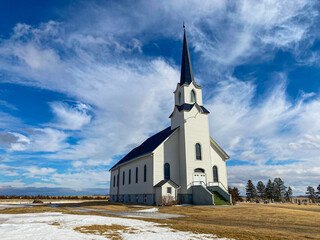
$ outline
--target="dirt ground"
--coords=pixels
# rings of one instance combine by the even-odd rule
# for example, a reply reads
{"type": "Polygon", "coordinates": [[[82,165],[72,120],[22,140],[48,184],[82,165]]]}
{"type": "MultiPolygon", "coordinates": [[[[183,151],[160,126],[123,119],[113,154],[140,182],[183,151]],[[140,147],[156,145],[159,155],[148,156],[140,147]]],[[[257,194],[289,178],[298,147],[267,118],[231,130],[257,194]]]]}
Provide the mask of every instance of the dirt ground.
{"type": "MultiPolygon", "coordinates": [[[[266,204],[243,203],[232,206],[181,206],[159,207],[159,212],[177,214],[186,216],[182,218],[166,219],[142,219],[144,220],[159,223],[168,224],[174,229],[182,231],[190,231],[197,233],[215,234],[219,237],[224,237],[242,240],[243,239],[320,239],[320,206],[316,205],[278,204],[266,204]]],[[[133,204],[115,204],[102,201],[93,201],[81,203],[67,203],[61,204],[61,209],[55,209],[44,206],[37,206],[30,208],[20,208],[0,210],[0,213],[6,213],[42,212],[47,211],[61,211],[74,214],[85,214],[83,213],[69,212],[67,208],[74,207],[87,207],[111,211],[129,211],[150,208],[150,206],[137,206],[133,204]]],[[[90,212],[90,214],[102,215],[100,213],[90,212]]]]}

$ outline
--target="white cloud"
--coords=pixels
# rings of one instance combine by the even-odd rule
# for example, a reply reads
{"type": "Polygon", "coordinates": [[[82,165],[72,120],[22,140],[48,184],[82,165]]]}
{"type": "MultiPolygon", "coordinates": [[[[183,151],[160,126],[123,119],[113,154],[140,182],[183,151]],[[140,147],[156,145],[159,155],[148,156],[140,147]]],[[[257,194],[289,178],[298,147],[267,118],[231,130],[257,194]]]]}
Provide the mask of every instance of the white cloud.
{"type": "Polygon", "coordinates": [[[17,168],[16,167],[12,167],[4,164],[0,164],[0,170],[1,174],[3,174],[5,176],[17,176],[19,175],[17,171],[17,168]]]}
{"type": "Polygon", "coordinates": [[[110,173],[105,169],[100,170],[96,169],[88,170],[81,169],[80,171],[76,171],[67,173],[55,173],[51,175],[51,182],[55,183],[58,186],[75,189],[75,190],[79,190],[89,188],[102,187],[100,186],[107,187],[107,184],[110,180],[110,173]]]}
{"type": "Polygon", "coordinates": [[[210,118],[212,135],[224,148],[231,157],[231,159],[244,161],[250,163],[244,166],[228,166],[230,184],[236,186],[244,185],[249,177],[256,181],[261,180],[266,181],[270,178],[280,177],[291,185],[295,186],[299,194],[303,194],[304,187],[320,181],[320,174],[315,174],[319,169],[319,160],[320,146],[319,142],[320,126],[318,121],[320,112],[320,97],[313,94],[303,94],[292,103],[287,97],[285,84],[286,78],[284,74],[279,74],[275,76],[279,85],[274,86],[270,89],[269,94],[260,99],[256,99],[254,82],[242,82],[234,78],[221,82],[207,106],[211,113],[210,118]],[[270,160],[277,165],[269,166],[264,165],[270,160]],[[313,176],[303,180],[304,176],[313,176]],[[292,164],[285,163],[292,160],[292,164]]]}
{"type": "Polygon", "coordinates": [[[0,145],[1,145],[7,148],[12,151],[22,151],[27,149],[27,145],[30,144],[30,140],[25,136],[19,133],[13,132],[0,132],[0,145]]]}
{"type": "Polygon", "coordinates": [[[91,120],[91,116],[87,114],[87,110],[91,108],[87,105],[82,103],[78,103],[77,105],[73,107],[68,105],[65,103],[58,102],[54,102],[50,104],[50,105],[54,114],[56,118],[56,122],[51,124],[50,125],[60,129],[71,130],[80,130],[83,126],[88,124],[91,120]]]}
{"type": "Polygon", "coordinates": [[[298,163],[294,163],[294,168],[292,164],[279,165],[269,166],[260,166],[262,165],[254,166],[228,166],[228,174],[229,182],[231,182],[231,185],[239,187],[242,195],[245,195],[245,186],[247,183],[249,177],[254,183],[256,185],[258,181],[263,181],[265,185],[269,179],[273,180],[274,178],[279,177],[284,181],[287,187],[291,186],[294,190],[293,195],[304,195],[308,186],[317,187],[320,181],[319,170],[320,172],[320,167],[311,162],[302,162],[298,163]],[[238,174],[242,172],[247,174],[238,174]]]}
{"type": "MultiPolygon", "coordinates": [[[[309,96],[300,96],[295,102],[286,98],[286,86],[287,78],[285,73],[275,75],[276,82],[281,83],[273,87],[269,93],[258,97],[255,83],[242,81],[231,76],[234,66],[256,58],[260,61],[271,60],[276,49],[290,50],[302,64],[313,64],[318,58],[318,54],[303,55],[316,37],[310,33],[318,14],[314,7],[315,1],[259,1],[247,0],[238,2],[224,1],[201,1],[157,1],[134,3],[139,12],[132,11],[130,6],[119,11],[119,3],[107,3],[107,7],[90,2],[67,22],[59,23],[52,21],[35,26],[17,24],[11,37],[0,41],[0,61],[1,81],[37,87],[62,93],[79,102],[75,107],[63,102],[52,102],[50,106],[55,118],[43,128],[31,126],[26,134],[14,135],[10,127],[23,125],[12,117],[0,112],[0,127],[10,130],[15,140],[12,150],[58,152],[47,156],[52,162],[59,159],[72,160],[74,168],[88,167],[111,164],[114,156],[124,153],[143,141],[147,136],[169,125],[168,117],[173,107],[173,91],[179,79],[179,67],[173,64],[172,60],[143,55],[144,47],[157,39],[168,38],[181,41],[182,36],[181,21],[185,19],[190,44],[200,56],[194,67],[195,72],[205,72],[219,84],[216,90],[204,89],[205,103],[211,112],[212,134],[232,157],[261,166],[271,158],[275,161],[296,159],[308,163],[299,165],[304,171],[316,161],[319,151],[319,98],[313,93],[309,96]],[[76,136],[78,140],[74,146],[66,143],[68,136],[76,136]],[[91,22],[82,22],[84,14],[91,22]],[[64,130],[79,130],[74,133],[64,130]]],[[[69,186],[79,187],[85,173],[63,173],[51,172],[55,183],[60,184],[63,178],[71,180],[69,186]]],[[[91,187],[108,179],[103,173],[99,173],[86,183],[91,187]]],[[[245,167],[231,167],[235,177],[245,167]]],[[[232,177],[231,184],[243,184],[232,177]]],[[[275,170],[271,167],[267,167],[269,173],[275,170]]],[[[250,171],[255,167],[245,166],[250,171]]],[[[213,82],[203,82],[209,86],[213,82]]],[[[270,177],[261,173],[261,177],[270,177]]]]}
{"type": "Polygon", "coordinates": [[[7,113],[0,111],[0,128],[5,129],[10,129],[15,128],[24,127],[24,125],[21,121],[21,120],[7,113]]]}
{"type": "Polygon", "coordinates": [[[31,132],[30,138],[31,142],[30,147],[29,145],[28,150],[42,152],[53,152],[58,151],[65,148],[69,146],[66,142],[65,142],[68,136],[67,134],[61,131],[50,128],[45,128],[39,129],[41,128],[32,129],[31,132]]]}
{"type": "MultiPolygon", "coordinates": [[[[205,58],[204,64],[212,65],[212,62],[228,68],[228,67],[250,61],[254,58],[262,61],[271,60],[276,49],[291,50],[298,59],[308,51],[316,36],[310,33],[314,25],[319,14],[316,8],[317,1],[299,0],[301,1],[262,1],[246,0],[234,3],[228,2],[226,10],[216,14],[213,14],[205,19],[201,15],[197,18],[193,18],[191,29],[189,34],[193,40],[189,43],[194,46],[196,51],[200,51],[205,58]],[[206,63],[209,59],[210,63],[206,63]]],[[[308,58],[311,62],[312,57],[308,58]]]]}
{"type": "Polygon", "coordinates": [[[9,109],[14,110],[18,110],[17,107],[12,104],[8,103],[7,101],[1,100],[0,101],[0,106],[3,106],[9,109]]]}
{"type": "Polygon", "coordinates": [[[35,128],[31,129],[26,129],[24,135],[20,133],[14,132],[0,132],[0,144],[6,148],[10,151],[21,151],[38,152],[36,151],[43,152],[53,152],[58,151],[67,147],[68,147],[66,140],[68,136],[67,134],[61,131],[51,128],[35,128]]]}
{"type": "Polygon", "coordinates": [[[8,188],[6,187],[13,188],[17,188],[24,187],[25,185],[25,183],[23,181],[19,180],[12,180],[14,181],[6,182],[0,182],[0,188],[8,188]]]}
{"type": "Polygon", "coordinates": [[[35,166],[29,166],[31,167],[26,167],[23,169],[27,171],[28,172],[23,175],[33,178],[37,176],[43,176],[50,175],[55,172],[56,172],[56,169],[50,168],[39,168],[35,166]]]}
{"type": "Polygon", "coordinates": [[[59,62],[59,57],[53,50],[49,49],[36,49],[36,47],[32,44],[25,44],[27,45],[20,46],[15,48],[13,52],[15,56],[16,56],[27,64],[33,69],[39,69],[48,70],[52,69],[57,62],[59,62]]]}

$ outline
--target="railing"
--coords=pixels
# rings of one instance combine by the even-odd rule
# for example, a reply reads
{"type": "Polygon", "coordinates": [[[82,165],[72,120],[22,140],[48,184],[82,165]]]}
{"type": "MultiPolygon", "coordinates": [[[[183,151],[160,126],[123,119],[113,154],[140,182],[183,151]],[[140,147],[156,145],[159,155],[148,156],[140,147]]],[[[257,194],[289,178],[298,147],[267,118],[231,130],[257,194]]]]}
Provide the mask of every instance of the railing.
{"type": "Polygon", "coordinates": [[[222,182],[218,181],[220,182],[209,182],[208,181],[207,186],[217,186],[221,187],[221,185],[223,189],[228,193],[228,189],[224,186],[222,182]]]}
{"type": "Polygon", "coordinates": [[[205,187],[213,186],[217,186],[221,188],[227,192],[228,193],[229,193],[227,188],[225,187],[223,183],[219,181],[220,182],[210,182],[206,183],[202,181],[192,181],[188,186],[188,187],[191,186],[201,185],[205,187]]]}
{"type": "Polygon", "coordinates": [[[188,187],[191,186],[196,186],[200,185],[206,187],[207,185],[205,182],[201,181],[192,181],[188,186],[188,187]]]}

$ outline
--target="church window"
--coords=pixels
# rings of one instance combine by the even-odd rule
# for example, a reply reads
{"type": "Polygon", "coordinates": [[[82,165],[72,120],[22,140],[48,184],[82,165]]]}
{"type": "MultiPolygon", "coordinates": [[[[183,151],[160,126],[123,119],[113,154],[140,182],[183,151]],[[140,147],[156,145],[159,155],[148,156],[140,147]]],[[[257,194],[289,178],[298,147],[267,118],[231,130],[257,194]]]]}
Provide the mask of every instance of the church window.
{"type": "Polygon", "coordinates": [[[178,101],[179,99],[179,104],[183,103],[182,102],[182,96],[180,91],[179,93],[179,97],[178,101]]]}
{"type": "Polygon", "coordinates": [[[167,193],[171,194],[172,192],[172,188],[171,187],[167,187],[167,193]]]}
{"type": "Polygon", "coordinates": [[[128,184],[131,184],[131,169],[129,169],[129,173],[128,184]]]}
{"type": "Polygon", "coordinates": [[[196,160],[201,160],[202,159],[201,156],[201,146],[198,142],[195,146],[196,150],[196,160]]]}
{"type": "Polygon", "coordinates": [[[169,163],[165,163],[164,166],[164,178],[165,180],[169,180],[170,178],[170,164],[169,163]]]}
{"type": "Polygon", "coordinates": [[[218,170],[217,166],[214,166],[213,169],[213,180],[214,182],[218,182],[219,181],[218,178],[218,170]]]}
{"type": "Polygon", "coordinates": [[[198,168],[194,170],[194,172],[198,172],[205,173],[205,170],[201,168],[198,168]]]}
{"type": "Polygon", "coordinates": [[[136,167],[136,183],[138,183],[138,167],[136,167]]]}
{"type": "Polygon", "coordinates": [[[113,183],[113,187],[115,187],[115,176],[114,174],[113,183]]]}
{"type": "Polygon", "coordinates": [[[191,103],[195,103],[196,101],[196,95],[194,90],[192,90],[191,93],[191,103]]]}
{"type": "Polygon", "coordinates": [[[123,170],[123,185],[125,185],[125,172],[123,170]]]}
{"type": "Polygon", "coordinates": [[[144,165],[144,182],[146,182],[147,178],[147,167],[148,166],[144,165]]]}

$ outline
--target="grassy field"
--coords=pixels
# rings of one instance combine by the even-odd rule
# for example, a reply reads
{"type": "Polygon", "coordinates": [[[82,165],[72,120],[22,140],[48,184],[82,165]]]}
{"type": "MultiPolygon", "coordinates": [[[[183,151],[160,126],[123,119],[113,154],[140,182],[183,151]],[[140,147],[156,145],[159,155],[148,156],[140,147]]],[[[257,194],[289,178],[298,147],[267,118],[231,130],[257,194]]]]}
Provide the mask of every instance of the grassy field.
{"type": "MultiPolygon", "coordinates": [[[[312,205],[302,206],[290,204],[271,204],[273,205],[251,204],[247,203],[228,207],[208,207],[194,206],[182,207],[160,208],[160,212],[180,214],[188,216],[188,218],[175,219],[164,221],[172,225],[172,227],[178,230],[189,230],[200,233],[210,233],[218,235],[220,237],[226,237],[238,239],[320,239],[320,206],[312,205]]],[[[156,222],[165,222],[161,220],[156,222]]]]}
{"type": "MultiPolygon", "coordinates": [[[[165,213],[171,213],[183,215],[187,217],[166,220],[150,219],[142,219],[144,220],[158,223],[169,224],[172,228],[182,231],[191,231],[195,233],[202,233],[215,234],[219,237],[224,237],[240,239],[320,239],[320,206],[314,205],[274,204],[257,204],[244,203],[233,206],[182,206],[160,207],[159,211],[165,213]]],[[[17,213],[32,212],[55,211],[61,211],[74,214],[91,214],[104,215],[97,212],[83,213],[68,212],[68,208],[77,206],[116,211],[128,211],[141,209],[129,204],[113,204],[101,201],[96,202],[89,202],[69,204],[62,204],[63,209],[55,209],[43,206],[38,206],[30,208],[21,208],[0,210],[0,213],[17,213]]],[[[150,208],[150,206],[145,206],[145,208],[150,208]]]]}

